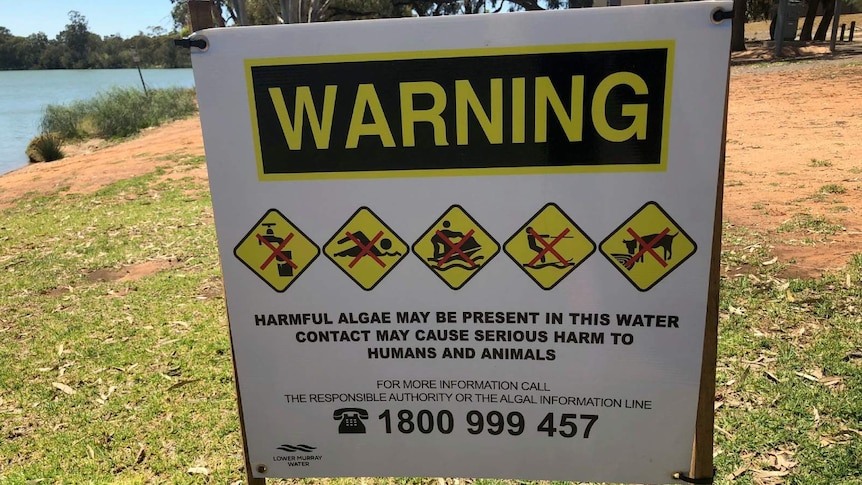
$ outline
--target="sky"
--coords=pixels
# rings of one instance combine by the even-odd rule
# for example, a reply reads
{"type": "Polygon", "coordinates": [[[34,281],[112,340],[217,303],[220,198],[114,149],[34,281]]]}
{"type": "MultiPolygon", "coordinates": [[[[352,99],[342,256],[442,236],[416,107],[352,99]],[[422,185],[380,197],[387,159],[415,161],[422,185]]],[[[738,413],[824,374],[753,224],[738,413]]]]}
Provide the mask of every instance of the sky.
{"type": "Polygon", "coordinates": [[[141,32],[148,33],[149,27],[158,26],[168,31],[172,30],[172,19],[170,14],[172,7],[171,0],[30,0],[24,3],[17,0],[0,0],[0,26],[8,28],[14,36],[24,37],[37,32],[44,32],[51,40],[69,24],[68,11],[77,11],[86,18],[89,31],[102,36],[118,34],[124,38],[129,38],[141,32]]]}

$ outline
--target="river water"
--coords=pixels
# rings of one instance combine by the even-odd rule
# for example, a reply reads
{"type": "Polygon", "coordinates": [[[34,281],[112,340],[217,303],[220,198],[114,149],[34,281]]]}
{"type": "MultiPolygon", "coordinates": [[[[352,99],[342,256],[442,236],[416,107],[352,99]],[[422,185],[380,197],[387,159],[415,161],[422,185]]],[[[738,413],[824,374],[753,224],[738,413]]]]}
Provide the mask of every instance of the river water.
{"type": "MultiPolygon", "coordinates": [[[[31,139],[37,135],[44,107],[50,104],[66,104],[73,101],[89,99],[113,87],[141,87],[141,79],[136,69],[113,69],[109,70],[44,70],[22,71],[0,71],[0,174],[25,166],[28,162],[24,151],[31,139]]],[[[183,87],[194,87],[192,69],[143,69],[142,74],[148,88],[183,87]]]]}

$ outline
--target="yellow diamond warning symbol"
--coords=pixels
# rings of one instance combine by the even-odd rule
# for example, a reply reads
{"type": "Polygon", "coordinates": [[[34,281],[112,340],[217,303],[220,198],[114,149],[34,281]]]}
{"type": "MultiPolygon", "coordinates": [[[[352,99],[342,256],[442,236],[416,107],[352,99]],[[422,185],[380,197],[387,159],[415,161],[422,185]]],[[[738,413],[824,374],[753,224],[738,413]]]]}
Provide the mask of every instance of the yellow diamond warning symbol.
{"type": "Polygon", "coordinates": [[[323,250],[327,257],[364,290],[371,290],[404,258],[409,251],[407,244],[367,207],[360,207],[324,246],[323,250]]]}
{"type": "Polygon", "coordinates": [[[505,243],[504,250],[517,265],[535,282],[543,289],[550,290],[566,277],[596,250],[595,244],[556,204],[550,203],[541,209],[505,243]]]}
{"type": "Polygon", "coordinates": [[[453,204],[413,245],[413,252],[423,263],[428,268],[451,288],[456,291],[464,285],[499,252],[499,244],[461,207],[453,204]]]}
{"type": "Polygon", "coordinates": [[[319,248],[277,209],[270,209],[255,225],[234,249],[235,256],[276,291],[283,292],[302,274],[319,255],[319,248]]]}
{"type": "Polygon", "coordinates": [[[650,289],[695,253],[697,245],[656,202],[648,202],[606,238],[600,245],[600,250],[609,261],[639,290],[646,291],[650,289]]]}

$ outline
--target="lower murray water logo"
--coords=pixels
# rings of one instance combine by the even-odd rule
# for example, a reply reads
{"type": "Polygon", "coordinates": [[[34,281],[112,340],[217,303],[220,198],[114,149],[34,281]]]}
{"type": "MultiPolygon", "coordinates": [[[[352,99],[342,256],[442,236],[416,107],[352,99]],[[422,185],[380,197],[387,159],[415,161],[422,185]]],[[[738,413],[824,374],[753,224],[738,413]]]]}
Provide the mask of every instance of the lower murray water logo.
{"type": "Polygon", "coordinates": [[[273,462],[285,462],[290,467],[303,467],[310,466],[312,462],[318,462],[322,460],[322,455],[317,454],[313,454],[317,447],[301,443],[299,444],[283,444],[275,448],[284,453],[272,456],[273,462]]]}

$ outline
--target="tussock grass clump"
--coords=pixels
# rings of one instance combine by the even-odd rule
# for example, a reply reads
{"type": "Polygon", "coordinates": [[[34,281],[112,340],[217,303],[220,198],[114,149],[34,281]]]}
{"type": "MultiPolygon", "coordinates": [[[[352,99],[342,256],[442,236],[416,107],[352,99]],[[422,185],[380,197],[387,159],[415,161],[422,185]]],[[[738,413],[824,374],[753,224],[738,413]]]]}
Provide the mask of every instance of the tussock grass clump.
{"type": "Polygon", "coordinates": [[[25,152],[28,157],[30,163],[45,162],[49,162],[61,159],[65,156],[62,150],[63,139],[58,134],[54,133],[42,133],[31,140],[25,152]]]}
{"type": "Polygon", "coordinates": [[[109,139],[127,137],[147,128],[191,115],[197,111],[194,90],[181,88],[173,88],[150,90],[149,95],[135,88],[115,88],[98,95],[91,100],[75,102],[68,105],[49,105],[45,110],[41,124],[43,131],[56,132],[65,139],[70,140],[97,137],[109,139]]]}

